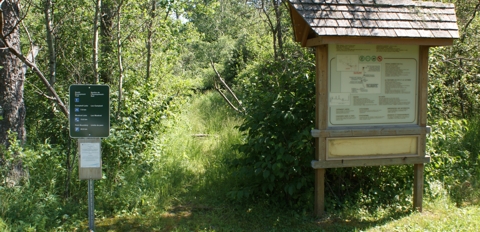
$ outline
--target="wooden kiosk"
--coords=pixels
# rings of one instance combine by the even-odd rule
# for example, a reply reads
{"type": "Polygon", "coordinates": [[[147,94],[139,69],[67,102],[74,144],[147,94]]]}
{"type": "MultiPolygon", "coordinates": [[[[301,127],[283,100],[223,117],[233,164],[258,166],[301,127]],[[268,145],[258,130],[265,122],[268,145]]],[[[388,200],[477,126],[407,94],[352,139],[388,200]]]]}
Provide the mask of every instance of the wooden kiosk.
{"type": "Polygon", "coordinates": [[[454,5],[442,3],[404,0],[288,0],[296,41],[301,43],[303,47],[314,47],[316,56],[316,110],[315,129],[310,133],[315,137],[316,151],[316,160],[312,161],[312,166],[315,170],[315,213],[318,217],[324,214],[324,183],[325,171],[329,168],[392,165],[414,165],[413,205],[416,210],[422,211],[422,206],[424,175],[424,164],[430,162],[430,157],[426,155],[426,135],[431,130],[427,125],[427,92],[429,47],[453,45],[453,40],[459,38],[454,5]]]}

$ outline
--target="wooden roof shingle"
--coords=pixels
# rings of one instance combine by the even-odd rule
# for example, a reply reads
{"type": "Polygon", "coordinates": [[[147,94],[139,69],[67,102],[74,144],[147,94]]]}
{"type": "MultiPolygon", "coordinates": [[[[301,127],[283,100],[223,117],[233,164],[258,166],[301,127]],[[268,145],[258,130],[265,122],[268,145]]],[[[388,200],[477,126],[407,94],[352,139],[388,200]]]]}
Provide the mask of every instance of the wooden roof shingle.
{"type": "Polygon", "coordinates": [[[442,39],[451,41],[460,37],[459,35],[454,5],[449,3],[414,1],[410,0],[288,0],[294,28],[296,40],[305,46],[307,40],[315,38],[327,36],[358,37],[385,38],[400,38],[431,39],[442,39]]]}

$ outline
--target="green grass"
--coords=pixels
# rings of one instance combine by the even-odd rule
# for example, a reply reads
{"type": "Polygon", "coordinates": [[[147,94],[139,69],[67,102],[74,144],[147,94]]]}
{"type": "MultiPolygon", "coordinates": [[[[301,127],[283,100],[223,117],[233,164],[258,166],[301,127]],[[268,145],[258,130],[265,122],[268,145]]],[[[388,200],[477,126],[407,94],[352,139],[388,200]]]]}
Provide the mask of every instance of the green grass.
{"type": "Polygon", "coordinates": [[[294,211],[276,206],[259,204],[249,206],[237,206],[230,204],[202,205],[197,202],[192,202],[188,205],[179,205],[157,214],[141,215],[100,220],[97,224],[96,231],[480,231],[480,206],[471,206],[458,208],[451,202],[444,199],[426,202],[422,213],[399,212],[393,215],[380,213],[377,216],[360,211],[347,213],[341,212],[330,214],[323,218],[318,219],[307,214],[299,214],[294,211]]]}
{"type": "Polygon", "coordinates": [[[235,112],[231,111],[216,93],[210,93],[206,95],[200,95],[196,98],[184,109],[182,114],[178,115],[174,126],[170,127],[163,138],[161,142],[165,159],[171,159],[170,165],[168,161],[159,164],[165,167],[170,166],[171,169],[182,169],[189,177],[183,184],[188,193],[184,198],[194,194],[196,198],[201,198],[210,194],[213,188],[215,195],[226,192],[229,188],[228,183],[224,183],[227,179],[229,175],[228,169],[224,161],[229,156],[236,155],[230,145],[240,143],[241,134],[234,128],[240,124],[240,118],[235,112]]]}
{"type": "Polygon", "coordinates": [[[373,227],[367,231],[439,231],[480,231],[480,208],[478,205],[474,205],[463,207],[456,207],[455,204],[443,198],[431,201],[427,201],[425,208],[422,213],[413,213],[405,217],[395,220],[390,221],[384,225],[373,227]]]}

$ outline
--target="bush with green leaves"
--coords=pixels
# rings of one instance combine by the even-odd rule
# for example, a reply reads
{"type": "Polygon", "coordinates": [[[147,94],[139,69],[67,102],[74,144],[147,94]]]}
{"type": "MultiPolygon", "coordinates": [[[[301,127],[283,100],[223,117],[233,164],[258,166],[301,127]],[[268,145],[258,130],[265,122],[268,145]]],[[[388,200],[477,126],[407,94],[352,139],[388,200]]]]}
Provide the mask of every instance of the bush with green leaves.
{"type": "Polygon", "coordinates": [[[28,144],[22,146],[19,141],[15,140],[16,136],[12,134],[9,149],[1,148],[0,153],[5,155],[8,164],[0,166],[0,210],[0,218],[13,229],[20,231],[42,231],[50,228],[61,227],[65,220],[70,219],[76,220],[80,216],[83,216],[78,213],[85,209],[86,203],[81,205],[82,199],[81,195],[85,195],[86,188],[79,185],[72,185],[66,177],[67,170],[64,166],[63,159],[64,152],[61,146],[46,143],[28,144]],[[18,181],[14,181],[10,178],[11,164],[22,162],[22,168],[25,172],[23,178],[18,181]],[[68,190],[71,194],[67,196],[68,190]]]}
{"type": "MultiPolygon", "coordinates": [[[[466,201],[470,201],[475,195],[473,190],[480,188],[480,183],[478,180],[480,177],[480,137],[478,136],[480,132],[480,119],[472,119],[470,120],[440,120],[432,124],[432,133],[428,136],[427,147],[427,154],[431,156],[431,163],[426,166],[425,170],[427,182],[427,187],[430,187],[430,183],[439,182],[444,190],[446,189],[451,199],[459,205],[466,201]]],[[[436,198],[439,193],[430,188],[427,188],[429,195],[436,198]]]]}
{"type": "Polygon", "coordinates": [[[314,146],[310,131],[313,127],[315,99],[313,54],[304,49],[302,54],[298,57],[275,61],[268,61],[256,65],[245,74],[242,80],[243,99],[248,113],[243,123],[239,129],[246,134],[246,140],[244,144],[238,146],[238,150],[242,155],[233,160],[231,164],[236,169],[235,173],[240,182],[237,189],[228,194],[234,198],[258,197],[267,196],[273,201],[285,200],[294,203],[301,199],[305,200],[311,197],[313,178],[310,163],[314,156],[313,150],[314,146]]]}

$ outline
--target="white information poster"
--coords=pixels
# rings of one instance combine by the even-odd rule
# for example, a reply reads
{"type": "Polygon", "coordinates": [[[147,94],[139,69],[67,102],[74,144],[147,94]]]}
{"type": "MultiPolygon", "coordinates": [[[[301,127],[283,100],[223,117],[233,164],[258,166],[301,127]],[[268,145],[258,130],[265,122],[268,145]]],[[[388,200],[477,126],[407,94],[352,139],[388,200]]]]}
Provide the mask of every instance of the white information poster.
{"type": "Polygon", "coordinates": [[[83,168],[100,168],[101,166],[101,154],[100,143],[80,143],[80,167],[83,168]]]}
{"type": "Polygon", "coordinates": [[[417,109],[418,95],[417,91],[418,75],[418,46],[402,45],[340,45],[330,44],[329,52],[329,126],[343,126],[352,125],[356,126],[369,125],[412,124],[417,123],[417,109]]]}

